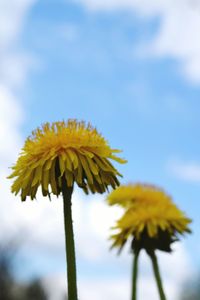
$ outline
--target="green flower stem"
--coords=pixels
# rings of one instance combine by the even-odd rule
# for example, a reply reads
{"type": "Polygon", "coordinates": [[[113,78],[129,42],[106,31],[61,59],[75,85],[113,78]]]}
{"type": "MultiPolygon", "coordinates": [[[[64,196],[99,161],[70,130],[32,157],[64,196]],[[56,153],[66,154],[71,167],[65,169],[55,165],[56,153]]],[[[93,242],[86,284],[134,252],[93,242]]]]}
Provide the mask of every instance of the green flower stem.
{"type": "Polygon", "coordinates": [[[166,300],[166,296],[165,296],[162,284],[162,281],[160,275],[158,264],[157,258],[155,254],[155,252],[153,249],[152,251],[147,253],[150,255],[152,262],[154,273],[158,289],[159,290],[160,300],[166,300]]]}
{"type": "Polygon", "coordinates": [[[137,298],[137,285],[138,269],[138,264],[139,252],[141,251],[137,250],[139,251],[134,251],[133,267],[132,272],[132,294],[131,298],[132,300],[136,300],[137,298]]]}
{"type": "Polygon", "coordinates": [[[77,294],[76,271],[75,248],[74,242],[73,225],[72,220],[71,199],[73,188],[69,188],[66,186],[66,182],[63,181],[62,187],[62,191],[64,203],[64,215],[65,237],[66,250],[67,272],[68,294],[68,300],[76,300],[78,299],[77,294]]]}

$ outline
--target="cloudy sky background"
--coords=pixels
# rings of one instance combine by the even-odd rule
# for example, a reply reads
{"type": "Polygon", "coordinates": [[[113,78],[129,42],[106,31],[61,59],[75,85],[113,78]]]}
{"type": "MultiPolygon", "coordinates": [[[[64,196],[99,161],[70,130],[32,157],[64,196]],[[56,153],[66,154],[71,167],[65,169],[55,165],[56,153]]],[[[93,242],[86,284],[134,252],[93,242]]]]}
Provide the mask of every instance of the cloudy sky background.
{"type": "MultiPolygon", "coordinates": [[[[46,285],[57,286],[57,290],[49,288],[50,299],[56,300],[60,297],[56,293],[65,288],[65,260],[62,209],[62,199],[55,199],[51,202],[40,197],[34,202],[21,203],[19,198],[10,194],[10,182],[4,178],[11,172],[8,168],[14,163],[25,139],[35,127],[46,121],[52,121],[73,118],[89,121],[108,139],[112,147],[122,149],[122,156],[130,162],[126,165],[117,167],[124,176],[122,182],[139,181],[157,184],[165,188],[173,197],[175,201],[194,221],[192,227],[194,233],[177,246],[173,255],[160,254],[162,274],[165,279],[165,287],[170,300],[178,300],[179,291],[184,281],[198,272],[200,267],[199,246],[200,225],[199,210],[200,171],[199,116],[200,104],[199,100],[200,88],[200,41],[198,36],[200,25],[200,6],[198,1],[192,0],[159,1],[155,0],[42,0],[0,0],[0,160],[1,168],[0,173],[1,183],[0,240],[4,240],[10,236],[20,235],[24,241],[21,256],[23,260],[23,269],[18,267],[17,274],[21,280],[38,276],[43,277],[46,285]]],[[[109,245],[108,239],[109,229],[121,212],[116,208],[108,208],[105,204],[105,196],[84,196],[81,191],[76,190],[73,199],[73,208],[76,237],[80,300],[123,300],[129,298],[130,285],[131,256],[127,247],[122,256],[117,257],[115,252],[108,252],[109,245]]],[[[141,271],[139,293],[139,300],[158,299],[148,259],[143,255],[141,259],[141,271]]]]}

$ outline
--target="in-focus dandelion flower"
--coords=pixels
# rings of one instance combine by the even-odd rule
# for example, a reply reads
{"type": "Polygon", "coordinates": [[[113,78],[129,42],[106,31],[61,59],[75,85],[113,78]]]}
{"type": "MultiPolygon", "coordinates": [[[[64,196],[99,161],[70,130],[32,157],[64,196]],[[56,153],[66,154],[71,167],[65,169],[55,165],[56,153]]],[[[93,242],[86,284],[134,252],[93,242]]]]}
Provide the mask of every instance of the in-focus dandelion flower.
{"type": "Polygon", "coordinates": [[[75,120],[70,120],[67,122],[55,122],[51,124],[47,123],[40,128],[36,129],[26,141],[19,158],[17,162],[13,167],[13,172],[8,178],[16,178],[12,186],[12,192],[18,194],[21,190],[21,199],[26,200],[27,195],[34,199],[40,185],[44,196],[50,195],[51,192],[57,196],[61,193],[63,178],[66,183],[67,187],[71,188],[75,182],[81,188],[87,193],[90,191],[93,193],[97,192],[102,194],[110,185],[114,188],[119,185],[117,175],[121,176],[111,163],[110,160],[114,160],[120,163],[127,162],[114,154],[122,151],[111,149],[107,141],[89,124],[87,125],[83,122],[78,122],[75,120]]]}
{"type": "Polygon", "coordinates": [[[154,249],[158,249],[169,252],[171,243],[178,239],[178,234],[182,235],[186,232],[191,232],[187,225],[192,221],[186,217],[184,213],[173,203],[171,198],[162,190],[150,185],[142,185],[137,184],[135,185],[128,185],[126,190],[126,186],[122,186],[115,190],[107,197],[110,204],[117,203],[122,204],[120,198],[123,189],[125,195],[129,195],[130,198],[127,197],[124,201],[126,205],[123,204],[126,208],[123,216],[118,221],[114,229],[117,230],[117,234],[112,235],[113,247],[118,247],[122,249],[124,245],[129,238],[132,238],[132,246],[134,250],[136,248],[149,250],[154,249]]]}

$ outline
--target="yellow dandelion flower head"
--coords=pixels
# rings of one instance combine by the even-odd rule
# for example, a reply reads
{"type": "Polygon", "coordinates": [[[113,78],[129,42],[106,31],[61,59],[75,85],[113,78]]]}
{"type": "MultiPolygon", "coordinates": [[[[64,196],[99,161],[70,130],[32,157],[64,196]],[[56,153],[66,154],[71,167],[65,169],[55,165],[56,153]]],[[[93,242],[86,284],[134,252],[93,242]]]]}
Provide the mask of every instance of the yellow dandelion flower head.
{"type": "Polygon", "coordinates": [[[159,249],[165,251],[171,251],[170,246],[173,241],[177,240],[179,234],[183,234],[186,232],[190,232],[188,225],[192,221],[186,217],[184,213],[180,210],[164,192],[152,186],[144,185],[144,195],[148,197],[137,198],[133,205],[126,208],[124,215],[119,219],[114,229],[117,230],[117,234],[112,235],[113,247],[118,247],[121,249],[129,238],[132,237],[133,241],[132,246],[146,249],[151,248],[159,249]],[[147,190],[151,189],[149,194],[147,190]],[[150,194],[152,198],[149,198],[150,194]]]}
{"type": "Polygon", "coordinates": [[[16,178],[12,186],[12,190],[16,195],[20,190],[22,201],[29,195],[34,200],[39,186],[41,186],[43,195],[46,196],[52,193],[58,196],[62,190],[62,185],[64,181],[68,187],[73,187],[74,182],[87,193],[90,191],[93,193],[97,192],[102,193],[110,186],[114,188],[119,185],[117,175],[121,176],[111,163],[110,159],[114,160],[120,163],[127,162],[114,154],[122,151],[111,149],[107,141],[91,125],[84,122],[79,122],[75,120],[68,120],[68,121],[49,123],[44,124],[41,128],[36,129],[26,141],[19,158],[13,168],[13,172],[8,178],[16,178]]]}
{"type": "Polygon", "coordinates": [[[161,201],[167,203],[171,201],[171,197],[165,193],[162,189],[155,186],[154,185],[137,183],[135,184],[131,183],[129,184],[120,186],[109,194],[107,198],[109,205],[119,205],[123,207],[129,207],[135,205],[133,204],[141,203],[153,205],[153,204],[161,201]]]}

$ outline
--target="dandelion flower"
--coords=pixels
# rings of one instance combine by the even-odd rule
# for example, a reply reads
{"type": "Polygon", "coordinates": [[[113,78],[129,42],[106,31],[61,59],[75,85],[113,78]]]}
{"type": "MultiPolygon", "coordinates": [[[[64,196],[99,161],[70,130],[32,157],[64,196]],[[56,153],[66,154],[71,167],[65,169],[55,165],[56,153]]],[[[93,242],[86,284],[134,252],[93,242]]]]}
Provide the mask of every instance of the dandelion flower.
{"type": "Polygon", "coordinates": [[[75,250],[72,219],[71,204],[71,200],[74,184],[75,183],[87,193],[90,191],[93,193],[104,193],[109,187],[116,188],[119,184],[117,176],[121,176],[120,174],[111,163],[110,159],[125,164],[125,160],[121,159],[114,154],[119,152],[119,150],[111,149],[107,141],[89,124],[87,125],[83,122],[78,122],[74,119],[67,122],[56,122],[51,124],[47,123],[40,128],[36,129],[26,141],[19,158],[13,168],[13,172],[8,178],[15,178],[11,191],[17,194],[21,192],[21,200],[25,202],[27,195],[35,199],[38,188],[41,187],[43,196],[50,196],[51,192],[58,197],[62,192],[64,207],[65,241],[66,245],[67,276],[68,284],[68,300],[77,300],[76,269],[75,250]]]}
{"type": "Polygon", "coordinates": [[[186,217],[183,212],[178,209],[173,203],[163,203],[161,202],[156,204],[151,202],[149,203],[134,204],[134,207],[128,209],[123,216],[117,223],[116,227],[119,231],[119,233],[113,236],[114,246],[118,246],[123,247],[123,246],[129,237],[134,237],[134,241],[133,245],[136,244],[143,248],[148,249],[148,247],[153,247],[165,251],[170,251],[170,244],[177,239],[177,234],[184,234],[185,232],[189,232],[188,224],[192,221],[186,217]]]}
{"type": "Polygon", "coordinates": [[[112,236],[113,242],[113,247],[117,246],[121,249],[131,236],[134,240],[133,244],[146,249],[153,246],[165,251],[170,251],[170,244],[177,239],[178,235],[186,232],[190,232],[188,225],[191,221],[190,219],[186,217],[184,213],[173,203],[171,197],[167,195],[164,191],[154,186],[150,185],[135,184],[133,185],[121,186],[109,194],[108,199],[109,203],[114,204],[118,203],[125,206],[126,208],[124,215],[118,220],[114,229],[119,232],[112,236]],[[120,197],[122,194],[122,200],[120,197]]]}
{"type": "Polygon", "coordinates": [[[74,182],[87,193],[90,191],[93,193],[97,192],[102,193],[106,191],[109,186],[115,187],[119,185],[117,175],[121,176],[111,163],[110,160],[114,160],[120,163],[124,163],[126,161],[114,155],[120,150],[111,149],[106,140],[89,124],[87,125],[83,122],[78,122],[75,120],[70,120],[67,122],[56,122],[51,124],[47,123],[40,128],[36,129],[26,141],[21,154],[17,162],[13,167],[13,172],[8,178],[16,178],[12,187],[12,192],[18,194],[21,190],[21,199],[26,200],[27,195],[34,199],[39,186],[41,185],[43,196],[47,196],[51,192],[58,196],[62,188],[62,182],[61,178],[65,178],[66,186],[72,187],[74,182]]]}
{"type": "Polygon", "coordinates": [[[136,288],[138,264],[138,259],[140,251],[144,249],[151,258],[154,272],[161,300],[166,300],[161,281],[155,250],[161,250],[167,252],[171,252],[171,244],[179,239],[179,236],[190,232],[188,225],[191,221],[173,202],[170,196],[166,194],[163,190],[152,185],[142,184],[130,184],[126,186],[121,186],[112,192],[110,194],[107,199],[110,205],[118,204],[124,208],[124,213],[113,228],[117,232],[111,236],[112,243],[112,248],[115,247],[121,251],[128,239],[131,239],[131,246],[134,256],[133,271],[132,300],[136,300],[136,288]]]}
{"type": "Polygon", "coordinates": [[[115,190],[110,193],[107,198],[109,205],[119,205],[123,207],[132,207],[135,203],[139,202],[140,203],[144,202],[144,204],[149,203],[151,200],[152,206],[154,202],[156,203],[159,201],[165,202],[167,203],[171,201],[171,197],[168,195],[161,189],[153,185],[147,184],[141,184],[139,183],[135,184],[131,184],[131,183],[127,185],[122,185],[115,190]]]}

